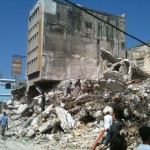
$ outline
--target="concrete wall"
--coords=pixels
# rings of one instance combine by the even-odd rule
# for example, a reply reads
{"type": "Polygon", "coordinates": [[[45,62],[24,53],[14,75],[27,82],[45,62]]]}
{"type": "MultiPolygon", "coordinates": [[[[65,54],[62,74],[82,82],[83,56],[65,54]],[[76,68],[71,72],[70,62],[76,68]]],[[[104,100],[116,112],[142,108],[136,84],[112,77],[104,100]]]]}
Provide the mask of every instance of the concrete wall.
{"type": "Polygon", "coordinates": [[[128,52],[128,58],[131,62],[133,64],[137,66],[143,70],[149,73],[150,73],[150,48],[148,46],[140,45],[141,46],[137,46],[129,49],[128,52]],[[143,64],[138,64],[139,59],[140,60],[142,60],[141,63],[143,62],[143,64]]]}
{"type": "Polygon", "coordinates": [[[4,79],[0,78],[0,102],[5,101],[12,100],[12,95],[11,91],[13,87],[13,85],[14,87],[16,83],[15,79],[4,79]],[[10,90],[9,87],[7,90],[6,85],[7,84],[11,84],[10,90]]]}
{"type": "MultiPolygon", "coordinates": [[[[102,47],[106,49],[111,51],[115,56],[120,57],[125,57],[124,48],[126,48],[120,45],[125,45],[125,36],[110,27],[78,9],[79,8],[72,8],[71,6],[67,6],[63,4],[57,4],[55,9],[56,9],[55,13],[45,13],[44,16],[44,35],[43,33],[44,38],[42,65],[42,76],[41,74],[42,79],[55,80],[61,80],[75,78],[97,79],[100,74],[102,73],[102,69],[103,63],[100,56],[100,48],[102,47]]],[[[104,19],[118,26],[124,30],[125,24],[124,26],[125,21],[123,17],[118,17],[102,13],[95,13],[104,19]]]]}
{"type": "MultiPolygon", "coordinates": [[[[42,23],[39,29],[38,39],[40,44],[37,50],[38,65],[41,69],[28,73],[28,85],[32,85],[34,82],[43,81],[41,80],[55,81],[74,78],[89,79],[98,79],[103,71],[103,62],[100,55],[100,48],[104,48],[110,52],[117,57],[125,58],[125,35],[119,32],[115,29],[96,19],[77,8],[61,3],[51,0],[39,0],[40,6],[43,10],[40,9],[39,19],[42,23]]],[[[116,16],[109,14],[101,12],[97,12],[92,10],[89,10],[98,16],[102,19],[114,25],[123,30],[125,30],[125,18],[120,16],[116,16]]],[[[31,11],[30,16],[35,11],[31,11]]],[[[28,62],[30,68],[30,62],[28,62]]]]}

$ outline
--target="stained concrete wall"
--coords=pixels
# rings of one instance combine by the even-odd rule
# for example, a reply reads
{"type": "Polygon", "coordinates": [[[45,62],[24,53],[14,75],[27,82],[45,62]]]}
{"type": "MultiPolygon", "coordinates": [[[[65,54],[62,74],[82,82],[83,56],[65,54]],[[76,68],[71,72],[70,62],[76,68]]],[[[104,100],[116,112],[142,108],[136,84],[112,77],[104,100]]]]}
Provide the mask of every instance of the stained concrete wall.
{"type": "MultiPolygon", "coordinates": [[[[48,13],[44,13],[44,35],[43,33],[44,38],[42,66],[42,78],[50,80],[61,80],[73,78],[78,78],[97,79],[100,74],[102,73],[103,63],[100,56],[100,49],[101,47],[105,48],[111,52],[118,57],[125,57],[124,48],[125,40],[125,36],[120,33],[111,27],[101,22],[87,14],[77,8],[73,8],[73,7],[58,3],[56,3],[56,14],[48,13]]],[[[125,26],[125,20],[123,17],[119,17],[102,13],[93,12],[103,19],[118,26],[124,30],[125,26]]]]}
{"type": "Polygon", "coordinates": [[[150,64],[150,48],[148,46],[144,45],[140,45],[133,47],[128,50],[128,58],[132,64],[137,66],[148,73],[150,73],[150,66],[149,68],[150,64]],[[139,66],[138,65],[138,60],[142,60],[140,65],[139,66]]]}
{"type": "MultiPolygon", "coordinates": [[[[37,52],[39,60],[38,62],[40,67],[39,71],[28,73],[27,78],[28,85],[30,86],[36,82],[42,82],[43,80],[52,81],[58,81],[66,79],[76,78],[87,79],[98,79],[103,71],[103,62],[100,53],[100,48],[104,48],[109,51],[115,56],[125,58],[125,35],[102,22],[96,19],[77,8],[59,2],[55,0],[39,0],[38,4],[42,9],[40,13],[38,13],[43,15],[39,16],[39,20],[43,21],[40,27],[41,34],[38,34],[40,40],[40,44],[37,52]],[[39,47],[41,47],[40,51],[39,47]]],[[[125,30],[125,17],[120,16],[116,16],[109,14],[92,10],[88,10],[100,17],[102,19],[114,25],[123,30],[125,30]]],[[[31,11],[31,15],[35,11],[31,11]]],[[[30,68],[30,63],[28,67],[30,68]]]]}

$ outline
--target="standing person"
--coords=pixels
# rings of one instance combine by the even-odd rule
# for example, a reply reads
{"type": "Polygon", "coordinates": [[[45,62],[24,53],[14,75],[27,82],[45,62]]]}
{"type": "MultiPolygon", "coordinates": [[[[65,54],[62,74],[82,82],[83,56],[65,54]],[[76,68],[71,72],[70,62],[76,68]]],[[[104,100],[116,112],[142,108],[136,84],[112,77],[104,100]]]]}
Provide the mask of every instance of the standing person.
{"type": "Polygon", "coordinates": [[[1,134],[3,137],[4,139],[5,133],[5,129],[7,128],[8,130],[8,117],[6,116],[6,112],[3,112],[3,115],[1,119],[0,118],[1,124],[1,130],[2,128],[1,132],[2,130],[1,134]]]}
{"type": "Polygon", "coordinates": [[[72,82],[70,82],[66,89],[66,95],[67,97],[70,93],[71,95],[71,92],[72,82]]]}
{"type": "Polygon", "coordinates": [[[45,109],[45,103],[46,99],[45,101],[45,95],[43,91],[42,93],[42,97],[41,108],[43,112],[45,109]]]}
{"type": "Polygon", "coordinates": [[[76,95],[80,92],[81,88],[81,84],[80,79],[78,79],[75,84],[74,92],[76,95]]]}
{"type": "Polygon", "coordinates": [[[143,143],[144,144],[140,144],[136,149],[137,150],[150,150],[150,127],[142,126],[139,130],[139,134],[142,139],[143,143]]]}
{"type": "Polygon", "coordinates": [[[75,87],[79,86],[77,87],[81,88],[81,84],[80,79],[78,79],[75,84],[75,87]]]}
{"type": "Polygon", "coordinates": [[[110,128],[110,136],[111,134],[110,139],[110,150],[127,150],[127,142],[124,136],[120,134],[120,132],[123,128],[125,125],[123,122],[117,122],[113,124],[112,124],[110,128]]]}
{"type": "Polygon", "coordinates": [[[105,142],[105,146],[107,146],[110,141],[110,126],[112,125],[113,121],[113,117],[111,116],[109,111],[105,113],[107,114],[104,116],[104,127],[107,133],[105,142]]]}

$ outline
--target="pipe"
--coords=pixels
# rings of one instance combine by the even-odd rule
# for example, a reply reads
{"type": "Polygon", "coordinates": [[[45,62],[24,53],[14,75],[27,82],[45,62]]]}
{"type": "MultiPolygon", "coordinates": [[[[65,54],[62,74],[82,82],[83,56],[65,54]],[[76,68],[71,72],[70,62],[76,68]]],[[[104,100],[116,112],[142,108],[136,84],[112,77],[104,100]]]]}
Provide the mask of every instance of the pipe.
{"type": "Polygon", "coordinates": [[[101,138],[102,138],[105,132],[105,128],[104,130],[102,130],[100,134],[93,145],[91,149],[91,150],[95,150],[96,146],[101,138]]]}

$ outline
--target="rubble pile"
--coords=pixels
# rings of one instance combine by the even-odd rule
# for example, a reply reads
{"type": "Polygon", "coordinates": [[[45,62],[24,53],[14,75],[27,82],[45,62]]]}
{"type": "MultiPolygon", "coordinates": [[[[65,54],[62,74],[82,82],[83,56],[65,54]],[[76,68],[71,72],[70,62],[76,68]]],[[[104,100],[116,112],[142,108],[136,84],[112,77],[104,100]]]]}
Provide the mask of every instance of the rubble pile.
{"type": "MultiPolygon", "coordinates": [[[[54,89],[46,94],[46,104],[45,111],[41,111],[41,95],[34,98],[30,105],[23,102],[14,101],[14,102],[9,101],[3,106],[3,110],[9,115],[9,125],[10,131],[7,133],[9,138],[16,138],[27,137],[34,140],[35,143],[40,143],[47,149],[59,150],[64,149],[69,150],[73,149],[84,150],[90,149],[99,134],[103,129],[103,117],[108,110],[112,114],[114,111],[116,119],[125,119],[126,126],[123,131],[126,136],[128,144],[128,149],[134,149],[140,141],[138,134],[138,129],[142,124],[150,125],[150,79],[148,75],[142,71],[136,70],[127,59],[122,60],[114,58],[109,52],[102,50],[102,57],[105,62],[105,71],[98,81],[85,80],[81,80],[81,87],[74,86],[75,80],[63,81],[54,89]],[[72,93],[66,96],[66,86],[71,81],[73,82],[72,89],[72,93]]],[[[100,148],[102,144],[99,144],[96,149],[100,148]]]]}

